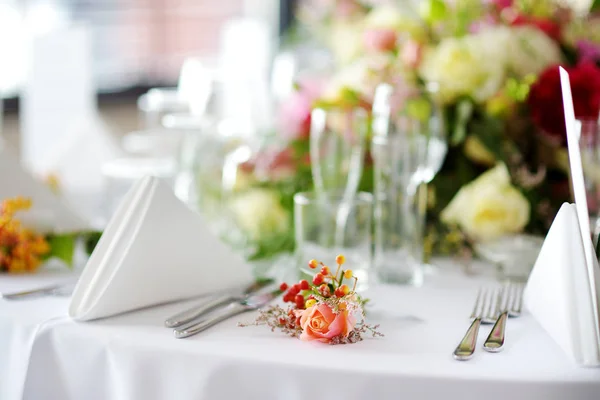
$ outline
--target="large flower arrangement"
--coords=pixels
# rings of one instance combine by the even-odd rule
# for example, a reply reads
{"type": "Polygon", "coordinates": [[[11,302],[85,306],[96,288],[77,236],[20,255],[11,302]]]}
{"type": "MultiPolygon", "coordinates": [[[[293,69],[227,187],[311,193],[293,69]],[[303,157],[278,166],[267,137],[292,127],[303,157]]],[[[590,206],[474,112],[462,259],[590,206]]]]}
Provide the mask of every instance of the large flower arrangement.
{"type": "MultiPolygon", "coordinates": [[[[467,242],[490,239],[509,233],[524,231],[543,234],[548,228],[560,204],[569,199],[567,158],[558,71],[558,65],[565,66],[571,75],[576,117],[597,119],[600,106],[600,17],[594,13],[599,7],[597,1],[588,9],[570,7],[567,1],[533,0],[423,0],[410,7],[402,0],[306,0],[299,5],[300,25],[330,49],[336,62],[334,75],[325,81],[316,81],[305,77],[298,81],[298,90],[279,112],[282,122],[279,132],[280,146],[258,156],[247,164],[246,172],[259,185],[252,185],[254,198],[269,199],[269,219],[246,221],[260,239],[254,255],[260,257],[293,248],[291,208],[293,192],[311,188],[308,148],[311,106],[318,104],[336,107],[360,106],[370,110],[376,86],[382,82],[392,83],[397,88],[421,88],[433,81],[440,87],[435,99],[444,107],[449,149],[444,165],[430,186],[428,250],[462,250],[467,242]]],[[[366,167],[361,189],[371,190],[371,169],[366,167]]]]}

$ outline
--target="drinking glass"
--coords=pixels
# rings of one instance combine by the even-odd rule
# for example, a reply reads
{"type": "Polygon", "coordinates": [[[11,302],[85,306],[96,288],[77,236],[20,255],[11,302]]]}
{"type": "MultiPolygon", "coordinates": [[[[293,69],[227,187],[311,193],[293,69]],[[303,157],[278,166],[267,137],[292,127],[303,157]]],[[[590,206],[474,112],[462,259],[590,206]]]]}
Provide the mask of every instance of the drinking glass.
{"type": "Polygon", "coordinates": [[[368,115],[362,108],[327,110],[318,108],[312,111],[311,118],[310,143],[310,153],[312,172],[315,189],[318,193],[333,191],[341,191],[350,196],[356,192],[361,178],[365,148],[365,140],[368,128],[368,115]]]}
{"type": "Polygon", "coordinates": [[[294,216],[297,265],[301,267],[306,265],[310,259],[316,259],[327,264],[333,263],[336,256],[342,253],[346,258],[348,267],[352,269],[355,276],[359,278],[359,287],[364,288],[368,285],[370,278],[369,274],[372,260],[372,231],[373,197],[370,193],[360,192],[349,198],[345,198],[344,192],[323,192],[320,196],[313,192],[305,192],[297,193],[294,197],[294,216]],[[337,232],[336,223],[339,205],[342,201],[346,203],[349,211],[344,229],[341,235],[337,232]]]}
{"type": "Polygon", "coordinates": [[[381,279],[385,281],[418,285],[422,283],[424,258],[423,247],[427,199],[427,184],[431,182],[441,167],[447,151],[443,116],[439,105],[433,101],[437,88],[436,84],[430,84],[423,90],[407,87],[395,88],[388,84],[382,84],[377,87],[373,108],[373,143],[375,198],[375,266],[381,279]]]}
{"type": "Polygon", "coordinates": [[[323,203],[329,198],[324,194],[335,191],[341,194],[340,201],[330,205],[332,207],[337,207],[337,216],[335,224],[336,236],[341,241],[350,210],[349,201],[356,195],[362,174],[365,151],[365,141],[369,126],[368,115],[364,109],[358,108],[328,110],[317,108],[312,111],[311,116],[310,143],[310,153],[311,167],[315,191],[317,196],[323,196],[323,203]]]}
{"type": "Polygon", "coordinates": [[[421,199],[423,191],[417,189],[421,186],[419,174],[426,158],[426,142],[410,136],[399,136],[393,137],[375,136],[372,141],[372,151],[374,162],[374,244],[374,267],[380,279],[384,282],[407,284],[418,286],[423,282],[423,225],[424,205],[421,199]]]}
{"type": "Polygon", "coordinates": [[[597,120],[577,120],[576,125],[577,131],[579,135],[579,139],[584,175],[584,182],[586,189],[588,210],[589,210],[590,225],[594,231],[595,241],[600,229],[599,223],[600,201],[600,122],[597,120]]]}

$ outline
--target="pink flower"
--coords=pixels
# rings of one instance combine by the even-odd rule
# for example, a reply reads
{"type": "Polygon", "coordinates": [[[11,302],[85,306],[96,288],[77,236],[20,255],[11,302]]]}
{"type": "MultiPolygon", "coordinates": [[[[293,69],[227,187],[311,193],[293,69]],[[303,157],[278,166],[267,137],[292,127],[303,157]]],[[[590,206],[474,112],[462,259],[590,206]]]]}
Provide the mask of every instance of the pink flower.
{"type": "Polygon", "coordinates": [[[294,176],[298,167],[295,162],[293,149],[289,148],[285,148],[281,149],[277,148],[271,148],[259,153],[254,161],[254,173],[260,178],[272,181],[280,181],[294,176]]]}
{"type": "Polygon", "coordinates": [[[311,341],[315,340],[325,343],[329,343],[334,337],[347,337],[349,333],[353,330],[356,322],[354,318],[347,310],[341,311],[335,314],[328,304],[319,304],[304,310],[300,319],[300,325],[303,331],[299,338],[304,341],[311,341]]]}
{"type": "Polygon", "coordinates": [[[593,62],[600,61],[600,46],[591,41],[584,40],[580,40],[577,44],[577,48],[579,52],[580,58],[580,62],[593,62]]]}
{"type": "Polygon", "coordinates": [[[406,65],[411,68],[415,68],[419,65],[422,58],[423,50],[422,46],[417,42],[410,40],[403,45],[400,55],[402,62],[406,65]]]}
{"type": "Polygon", "coordinates": [[[372,29],[365,32],[363,38],[365,45],[368,50],[385,52],[386,51],[391,51],[395,49],[396,45],[397,36],[395,31],[391,29],[372,29]]]}
{"type": "Polygon", "coordinates": [[[308,139],[310,132],[310,116],[313,103],[320,95],[322,90],[323,84],[319,81],[301,83],[300,89],[292,94],[288,99],[283,102],[279,111],[279,129],[283,136],[290,140],[303,139],[308,139]]]}

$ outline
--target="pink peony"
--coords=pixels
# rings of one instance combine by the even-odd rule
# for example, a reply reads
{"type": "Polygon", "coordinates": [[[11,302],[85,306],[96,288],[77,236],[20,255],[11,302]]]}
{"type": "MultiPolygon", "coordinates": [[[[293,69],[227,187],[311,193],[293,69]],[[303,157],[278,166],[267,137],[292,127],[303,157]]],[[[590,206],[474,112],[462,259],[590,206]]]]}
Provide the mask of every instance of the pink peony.
{"type": "Polygon", "coordinates": [[[397,37],[396,32],[392,29],[372,29],[365,32],[363,38],[365,45],[366,49],[373,51],[380,52],[393,51],[396,47],[396,43],[397,37]]]}
{"type": "Polygon", "coordinates": [[[354,328],[356,322],[353,316],[347,311],[341,311],[337,314],[326,304],[319,304],[304,310],[300,319],[300,325],[303,331],[299,339],[305,341],[311,341],[315,340],[325,343],[329,343],[334,337],[347,337],[354,328]]]}
{"type": "Polygon", "coordinates": [[[290,140],[303,139],[308,139],[310,132],[310,116],[313,103],[320,95],[323,85],[320,81],[303,82],[300,89],[292,94],[288,99],[283,102],[279,111],[279,127],[280,131],[284,137],[290,140]]]}

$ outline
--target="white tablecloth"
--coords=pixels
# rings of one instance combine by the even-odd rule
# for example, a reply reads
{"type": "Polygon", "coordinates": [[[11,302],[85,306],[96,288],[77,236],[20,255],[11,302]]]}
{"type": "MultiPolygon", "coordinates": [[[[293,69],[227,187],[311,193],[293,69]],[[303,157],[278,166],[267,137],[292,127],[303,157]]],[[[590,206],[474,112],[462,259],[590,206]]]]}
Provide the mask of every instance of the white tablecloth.
{"type": "Polygon", "coordinates": [[[0,301],[0,399],[114,400],[157,399],[288,399],[326,398],[337,399],[536,399],[600,399],[600,370],[576,367],[528,314],[508,321],[506,349],[500,354],[482,352],[481,345],[491,327],[483,326],[480,332],[478,349],[473,360],[457,363],[450,354],[468,327],[468,318],[477,287],[487,280],[480,278],[469,278],[452,271],[443,270],[429,277],[425,286],[421,289],[383,286],[372,289],[368,295],[373,299],[370,321],[380,323],[384,338],[368,339],[354,345],[338,346],[301,342],[270,331],[265,327],[237,328],[237,322],[253,320],[252,312],[225,322],[199,335],[183,340],[173,338],[171,330],[162,327],[164,319],[189,304],[180,303],[144,310],[92,323],[75,323],[66,316],[69,298],[48,298],[17,302],[0,301]]]}

